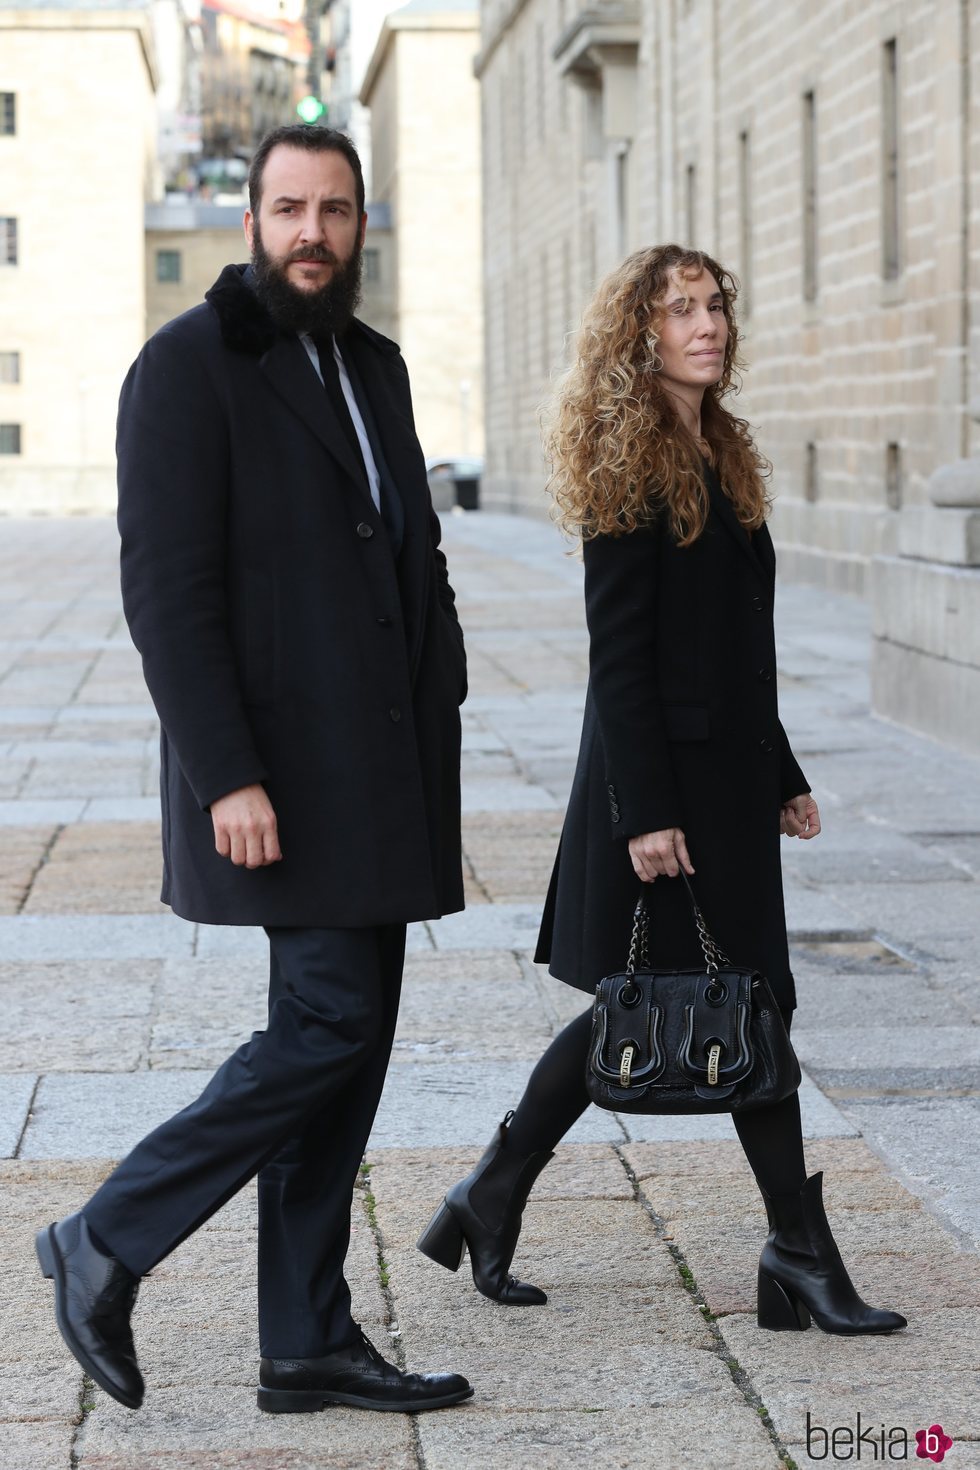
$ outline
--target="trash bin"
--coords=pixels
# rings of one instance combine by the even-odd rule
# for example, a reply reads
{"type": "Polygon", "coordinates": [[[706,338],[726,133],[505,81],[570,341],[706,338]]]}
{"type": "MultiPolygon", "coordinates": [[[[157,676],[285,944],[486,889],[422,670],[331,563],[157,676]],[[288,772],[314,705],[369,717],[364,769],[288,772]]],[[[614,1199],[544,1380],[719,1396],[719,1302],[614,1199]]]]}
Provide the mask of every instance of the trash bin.
{"type": "Polygon", "coordinates": [[[456,475],[454,479],[456,504],[464,510],[477,510],[479,506],[479,493],[480,479],[478,475],[468,475],[462,476],[456,475]]]}

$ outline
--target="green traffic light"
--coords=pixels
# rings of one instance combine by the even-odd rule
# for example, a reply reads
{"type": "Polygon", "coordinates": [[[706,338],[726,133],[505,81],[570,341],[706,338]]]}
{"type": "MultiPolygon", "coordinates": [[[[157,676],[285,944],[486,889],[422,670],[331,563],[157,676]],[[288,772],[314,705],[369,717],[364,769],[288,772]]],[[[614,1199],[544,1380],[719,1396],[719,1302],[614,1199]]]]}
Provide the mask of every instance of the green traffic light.
{"type": "Polygon", "coordinates": [[[326,108],[323,102],[315,96],[311,94],[303,98],[296,106],[296,112],[303,122],[314,125],[326,113],[326,108]]]}

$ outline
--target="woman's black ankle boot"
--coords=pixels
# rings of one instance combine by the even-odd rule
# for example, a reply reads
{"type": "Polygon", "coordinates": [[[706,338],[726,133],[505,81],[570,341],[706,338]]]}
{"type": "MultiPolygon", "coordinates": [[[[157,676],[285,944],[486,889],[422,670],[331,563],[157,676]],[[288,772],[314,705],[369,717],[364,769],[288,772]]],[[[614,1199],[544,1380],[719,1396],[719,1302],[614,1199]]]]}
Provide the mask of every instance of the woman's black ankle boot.
{"type": "Polygon", "coordinates": [[[524,1207],[534,1182],[553,1155],[545,1151],[524,1157],[509,1150],[507,1129],[513,1113],[509,1113],[498,1128],[491,1143],[470,1175],[452,1187],[419,1239],[418,1250],[451,1271],[459,1270],[467,1247],[470,1253],[474,1282],[480,1292],[489,1298],[508,1305],[544,1304],[547,1300],[546,1294],[535,1286],[517,1280],[508,1273],[519,1238],[524,1207]]]}
{"type": "Polygon", "coordinates": [[[845,1268],[825,1214],[822,1199],[822,1172],[808,1179],[800,1193],[769,1195],[763,1192],[771,1229],[761,1256],[758,1275],[758,1326],[774,1330],[806,1330],[812,1318],[824,1332],[839,1334],[886,1334],[908,1326],[905,1318],[898,1313],[869,1307],[858,1295],[845,1268]]]}

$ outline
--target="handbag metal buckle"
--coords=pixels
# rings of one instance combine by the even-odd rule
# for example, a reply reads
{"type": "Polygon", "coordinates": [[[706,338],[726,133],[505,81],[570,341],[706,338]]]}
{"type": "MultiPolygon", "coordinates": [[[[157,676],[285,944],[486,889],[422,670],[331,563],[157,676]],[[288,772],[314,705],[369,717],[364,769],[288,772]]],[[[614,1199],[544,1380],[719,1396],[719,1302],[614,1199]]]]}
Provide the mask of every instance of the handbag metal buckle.
{"type": "Polygon", "coordinates": [[[627,1090],[631,1085],[631,1071],[636,1049],[631,1043],[624,1047],[621,1057],[620,1076],[620,1086],[627,1090]]]}
{"type": "Polygon", "coordinates": [[[716,1086],[718,1083],[719,1065],[721,1046],[718,1042],[709,1047],[708,1056],[707,1080],[708,1086],[716,1086]]]}

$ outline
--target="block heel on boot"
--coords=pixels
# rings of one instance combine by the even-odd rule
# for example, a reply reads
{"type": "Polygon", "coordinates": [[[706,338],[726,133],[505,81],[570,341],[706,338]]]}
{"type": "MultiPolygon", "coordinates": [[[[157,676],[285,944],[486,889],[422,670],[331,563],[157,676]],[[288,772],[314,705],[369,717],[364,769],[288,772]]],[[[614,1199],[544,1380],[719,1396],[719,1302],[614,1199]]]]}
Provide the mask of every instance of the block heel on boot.
{"type": "Polygon", "coordinates": [[[419,1251],[438,1264],[453,1272],[457,1272],[463,1263],[466,1250],[466,1236],[445,1199],[416,1243],[419,1251]]]}
{"type": "Polygon", "coordinates": [[[804,1303],[786,1291],[779,1283],[760,1269],[758,1276],[758,1299],[757,1322],[759,1327],[771,1330],[785,1330],[802,1331],[808,1329],[811,1321],[810,1312],[804,1303]]]}
{"type": "Polygon", "coordinates": [[[553,1154],[544,1151],[527,1156],[516,1152],[508,1144],[508,1125],[513,1114],[508,1114],[499,1126],[492,1141],[470,1175],[453,1185],[416,1244],[421,1252],[449,1270],[457,1271],[468,1248],[471,1260],[474,1283],[483,1296],[507,1305],[524,1306],[546,1303],[545,1292],[508,1274],[519,1237],[523,1213],[532,1185],[553,1154]]]}
{"type": "Polygon", "coordinates": [[[778,1195],[763,1193],[771,1228],[759,1264],[758,1326],[776,1330],[805,1329],[811,1318],[823,1332],[842,1335],[870,1335],[887,1334],[907,1327],[906,1318],[897,1312],[871,1307],[859,1296],[843,1263],[824,1210],[821,1172],[809,1178],[799,1192],[778,1195]]]}

